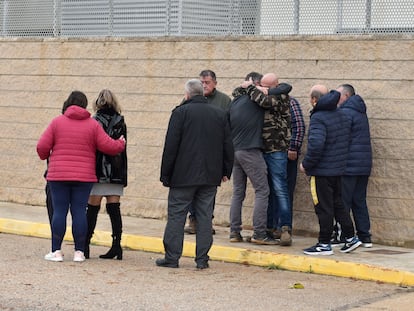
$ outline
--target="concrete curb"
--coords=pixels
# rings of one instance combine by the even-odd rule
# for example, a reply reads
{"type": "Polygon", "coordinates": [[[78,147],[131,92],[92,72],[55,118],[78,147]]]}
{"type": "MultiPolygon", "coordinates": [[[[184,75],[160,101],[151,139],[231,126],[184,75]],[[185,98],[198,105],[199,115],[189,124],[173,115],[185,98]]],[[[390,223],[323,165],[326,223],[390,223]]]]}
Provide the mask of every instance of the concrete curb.
{"type": "MultiPolygon", "coordinates": [[[[213,245],[209,253],[210,258],[213,260],[266,267],[270,269],[276,269],[319,274],[352,278],[356,279],[380,282],[396,284],[402,286],[414,286],[414,273],[365,264],[340,261],[317,257],[290,255],[279,253],[253,250],[244,248],[228,247],[217,245],[213,245]]],[[[50,238],[50,228],[48,224],[44,224],[24,221],[0,218],[0,232],[21,235],[45,238],[50,238]]],[[[122,246],[130,249],[158,253],[164,253],[164,248],[161,238],[127,234],[123,234],[122,246]]],[[[94,237],[91,242],[97,245],[111,246],[111,236],[110,232],[102,231],[95,231],[94,237]]],[[[188,257],[194,257],[195,251],[195,243],[189,242],[184,242],[183,256],[188,257]]],[[[67,241],[73,241],[71,230],[68,228],[64,239],[67,241]]]]}

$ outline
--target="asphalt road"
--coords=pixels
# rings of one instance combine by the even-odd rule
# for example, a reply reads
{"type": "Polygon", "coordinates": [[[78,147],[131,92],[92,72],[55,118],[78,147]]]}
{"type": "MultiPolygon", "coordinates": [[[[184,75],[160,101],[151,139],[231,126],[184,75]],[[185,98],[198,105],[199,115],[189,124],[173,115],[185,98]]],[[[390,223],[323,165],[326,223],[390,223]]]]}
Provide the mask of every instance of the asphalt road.
{"type": "Polygon", "coordinates": [[[179,269],[162,268],[155,266],[154,260],[163,255],[146,252],[124,250],[124,260],[102,260],[97,256],[107,251],[105,247],[95,246],[91,248],[91,259],[81,263],[72,262],[73,245],[65,242],[62,248],[65,255],[65,261],[60,263],[44,261],[43,256],[49,251],[50,241],[45,239],[4,234],[0,234],[0,274],[1,278],[0,295],[0,310],[14,311],[79,310],[172,310],[308,310],[411,310],[414,303],[414,288],[402,288],[395,285],[304,273],[267,269],[258,267],[212,261],[208,270],[197,270],[192,258],[182,258],[179,269]]]}

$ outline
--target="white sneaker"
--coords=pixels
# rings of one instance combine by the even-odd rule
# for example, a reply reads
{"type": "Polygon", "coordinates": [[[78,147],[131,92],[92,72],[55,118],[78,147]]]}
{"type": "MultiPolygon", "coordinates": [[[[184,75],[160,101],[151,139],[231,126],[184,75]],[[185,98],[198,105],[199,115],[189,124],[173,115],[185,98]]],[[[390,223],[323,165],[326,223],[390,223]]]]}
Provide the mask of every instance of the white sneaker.
{"type": "Polygon", "coordinates": [[[75,251],[73,259],[74,262],[81,262],[85,261],[85,259],[84,252],[77,250],[79,251],[75,251]]]}
{"type": "Polygon", "coordinates": [[[55,252],[51,252],[45,255],[44,258],[45,260],[57,262],[62,262],[63,260],[63,252],[62,254],[61,250],[56,250],[55,252]]]}

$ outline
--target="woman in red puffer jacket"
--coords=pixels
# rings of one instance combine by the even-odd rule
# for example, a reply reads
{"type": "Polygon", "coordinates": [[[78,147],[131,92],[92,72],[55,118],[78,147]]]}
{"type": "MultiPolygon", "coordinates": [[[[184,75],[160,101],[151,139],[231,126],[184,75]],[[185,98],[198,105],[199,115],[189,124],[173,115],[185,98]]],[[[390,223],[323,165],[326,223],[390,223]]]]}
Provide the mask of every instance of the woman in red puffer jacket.
{"type": "Polygon", "coordinates": [[[75,251],[73,260],[79,262],[84,261],[84,251],[87,229],[86,210],[89,194],[93,184],[97,180],[95,168],[95,160],[96,150],[112,155],[116,155],[125,149],[125,140],[123,136],[116,140],[108,136],[98,122],[94,120],[86,109],[88,103],[85,94],[79,91],[73,91],[64,104],[64,114],[53,119],[41,136],[37,144],[37,152],[41,160],[49,159],[48,171],[46,178],[50,187],[54,211],[52,221],[52,250],[45,256],[45,260],[56,261],[63,261],[63,255],[61,249],[62,242],[66,231],[66,219],[69,208],[72,216],[72,232],[75,244],[75,251]]]}

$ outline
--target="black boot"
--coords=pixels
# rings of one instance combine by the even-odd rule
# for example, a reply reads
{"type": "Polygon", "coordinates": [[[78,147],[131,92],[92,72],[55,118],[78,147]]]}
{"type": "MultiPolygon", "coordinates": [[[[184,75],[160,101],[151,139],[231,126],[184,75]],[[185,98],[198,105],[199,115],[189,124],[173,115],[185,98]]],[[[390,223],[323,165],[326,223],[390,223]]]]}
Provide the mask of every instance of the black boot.
{"type": "Polygon", "coordinates": [[[112,236],[113,240],[112,242],[112,246],[106,254],[98,256],[101,258],[106,259],[111,259],[115,258],[119,260],[122,260],[123,251],[120,244],[121,243],[122,229],[122,220],[120,210],[120,203],[108,203],[106,205],[107,211],[110,217],[112,228],[112,236]]]}
{"type": "Polygon", "coordinates": [[[94,232],[96,226],[98,214],[100,209],[100,205],[96,205],[98,206],[88,204],[87,209],[87,223],[88,229],[86,237],[84,252],[84,255],[86,259],[90,259],[90,242],[94,232]]]}

